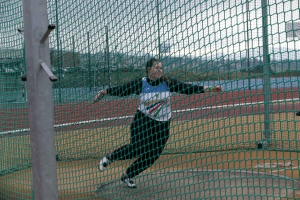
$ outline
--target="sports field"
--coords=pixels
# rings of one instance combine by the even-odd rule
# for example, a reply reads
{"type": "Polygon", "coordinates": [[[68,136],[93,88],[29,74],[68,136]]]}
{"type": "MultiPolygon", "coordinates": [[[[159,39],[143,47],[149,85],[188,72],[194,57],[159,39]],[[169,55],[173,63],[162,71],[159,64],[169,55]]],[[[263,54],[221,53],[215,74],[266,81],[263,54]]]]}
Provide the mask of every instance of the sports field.
{"type": "MultiPolygon", "coordinates": [[[[173,119],[171,126],[171,136],[165,149],[164,153],[154,165],[142,174],[144,175],[160,172],[186,172],[193,170],[202,173],[212,170],[221,170],[225,171],[240,170],[248,172],[255,172],[274,177],[269,184],[273,184],[275,188],[273,193],[285,198],[300,198],[299,187],[299,165],[300,155],[299,151],[300,127],[297,123],[300,119],[295,116],[294,110],[300,110],[300,105],[295,99],[300,95],[295,92],[289,94],[281,92],[280,95],[273,94],[271,103],[272,111],[270,115],[270,124],[273,129],[270,146],[266,149],[258,149],[256,144],[264,138],[264,123],[265,123],[261,93],[251,97],[245,93],[238,95],[231,93],[224,93],[219,96],[213,95],[174,96],[173,119]],[[289,180],[295,184],[287,190],[272,181],[275,180],[289,180]]],[[[132,161],[116,161],[103,173],[98,172],[97,165],[102,156],[129,141],[129,125],[136,108],[136,100],[121,99],[114,101],[103,101],[96,104],[73,105],[73,107],[66,105],[56,107],[56,147],[61,160],[57,164],[59,192],[62,199],[95,198],[94,190],[101,184],[117,180],[132,161]]],[[[7,195],[10,199],[14,199],[11,195],[16,195],[15,199],[23,198],[30,198],[32,193],[31,172],[30,164],[26,166],[30,159],[29,135],[9,136],[1,137],[1,147],[6,145],[7,149],[2,149],[3,162],[12,166],[17,163],[18,168],[0,176],[0,184],[1,192],[0,196],[7,195]],[[23,161],[25,165],[20,167],[23,161]]],[[[215,179],[220,183],[225,179],[220,173],[215,179]]],[[[173,191],[183,187],[174,185],[173,191]]],[[[223,182],[219,187],[226,187],[223,182]]],[[[232,181],[240,178],[233,177],[232,181]]]]}

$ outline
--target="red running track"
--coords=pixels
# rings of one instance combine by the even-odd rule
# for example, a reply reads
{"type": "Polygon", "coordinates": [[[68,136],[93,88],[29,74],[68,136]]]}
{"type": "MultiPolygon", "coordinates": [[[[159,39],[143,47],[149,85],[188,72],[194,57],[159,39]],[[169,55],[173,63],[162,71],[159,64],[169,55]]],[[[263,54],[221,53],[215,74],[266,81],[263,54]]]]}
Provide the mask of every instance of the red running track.
{"type": "MultiPolygon", "coordinates": [[[[241,91],[234,91],[230,92],[198,94],[188,96],[186,95],[174,95],[172,98],[172,108],[173,112],[172,117],[173,120],[189,120],[199,118],[217,118],[233,116],[260,114],[264,114],[264,95],[262,90],[245,90],[241,91]],[[259,104],[256,102],[262,102],[259,104]]],[[[139,101],[138,99],[130,98],[119,98],[116,100],[109,101],[107,100],[103,100],[94,104],[84,104],[57,106],[55,112],[56,116],[55,120],[55,124],[64,124],[80,122],[87,122],[85,123],[76,125],[78,129],[81,128],[93,128],[105,126],[114,126],[128,124],[133,120],[129,116],[133,116],[137,109],[139,101]],[[88,122],[101,119],[105,121],[94,123],[88,123],[88,122]],[[121,117],[127,117],[122,119],[110,119],[113,118],[119,118],[121,117]],[[67,109],[70,112],[66,112],[67,109]]],[[[270,104],[270,112],[293,112],[296,110],[300,110],[300,103],[289,100],[293,103],[285,102],[275,102],[279,100],[299,99],[299,91],[296,89],[290,90],[282,89],[280,90],[272,90],[271,97],[272,101],[270,104]]]]}
{"type": "MultiPolygon", "coordinates": [[[[173,95],[172,100],[173,120],[188,120],[198,118],[216,118],[232,116],[264,114],[264,95],[262,90],[242,90],[240,91],[234,91],[218,93],[207,93],[191,95],[173,95]],[[257,102],[261,102],[259,105],[257,102]]],[[[93,128],[101,126],[114,126],[122,124],[128,124],[133,119],[127,116],[133,116],[137,109],[139,101],[135,98],[119,98],[115,100],[110,100],[104,99],[94,104],[86,103],[71,104],[58,105],[54,107],[55,117],[54,124],[60,127],[58,131],[86,128],[93,128]],[[126,116],[124,119],[111,120],[108,118],[118,118],[126,116]],[[105,121],[90,123],[94,120],[104,120],[105,121]]],[[[297,100],[299,97],[299,90],[296,88],[285,88],[283,89],[272,90],[271,95],[270,112],[295,112],[300,110],[300,104],[297,100]],[[284,100],[278,103],[278,100],[284,100]]],[[[14,130],[29,127],[28,122],[28,114],[27,109],[6,109],[0,110],[1,122],[2,131],[14,130]]]]}

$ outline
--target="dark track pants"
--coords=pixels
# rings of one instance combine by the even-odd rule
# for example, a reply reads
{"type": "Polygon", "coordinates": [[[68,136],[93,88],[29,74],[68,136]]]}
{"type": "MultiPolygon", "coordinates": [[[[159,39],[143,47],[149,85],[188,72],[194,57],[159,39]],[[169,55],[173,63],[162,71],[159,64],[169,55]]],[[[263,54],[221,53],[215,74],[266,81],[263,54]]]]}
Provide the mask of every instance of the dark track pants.
{"type": "Polygon", "coordinates": [[[138,112],[135,116],[130,128],[131,132],[131,143],[123,146],[115,150],[111,155],[111,161],[138,158],[127,170],[126,173],[130,179],[132,178],[148,168],[158,159],[162,152],[166,144],[169,137],[169,133],[170,121],[161,122],[152,119],[146,116],[142,113],[138,111],[138,112]]]}

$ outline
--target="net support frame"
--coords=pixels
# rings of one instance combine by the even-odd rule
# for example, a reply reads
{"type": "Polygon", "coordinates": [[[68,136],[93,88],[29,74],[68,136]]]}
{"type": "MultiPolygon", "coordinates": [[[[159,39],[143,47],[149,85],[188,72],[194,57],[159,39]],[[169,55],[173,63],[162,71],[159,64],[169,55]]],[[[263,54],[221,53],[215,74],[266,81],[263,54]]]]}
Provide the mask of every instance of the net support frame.
{"type": "Polygon", "coordinates": [[[58,199],[58,189],[57,182],[55,141],[54,136],[54,106],[52,100],[52,87],[51,78],[45,69],[45,67],[50,66],[50,58],[49,41],[48,36],[50,32],[47,11],[47,0],[23,0],[24,37],[25,41],[25,45],[26,67],[27,65],[26,75],[28,98],[28,103],[30,134],[30,139],[33,181],[33,198],[38,199],[45,199],[49,200],[54,199],[58,199]],[[44,66],[41,66],[41,60],[42,62],[44,66]]]}

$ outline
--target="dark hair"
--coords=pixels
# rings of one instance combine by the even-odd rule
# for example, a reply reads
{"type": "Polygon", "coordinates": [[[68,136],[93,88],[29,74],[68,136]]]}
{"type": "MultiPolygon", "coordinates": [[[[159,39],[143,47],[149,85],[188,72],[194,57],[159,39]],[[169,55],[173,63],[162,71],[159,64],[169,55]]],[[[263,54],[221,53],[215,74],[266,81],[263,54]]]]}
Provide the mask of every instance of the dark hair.
{"type": "MultiPolygon", "coordinates": [[[[157,62],[161,62],[160,60],[155,58],[152,58],[146,62],[146,72],[148,76],[148,70],[152,68],[157,62]]],[[[162,76],[159,80],[161,81],[159,82],[166,82],[168,85],[171,84],[171,80],[167,77],[166,76],[162,76]]]]}
{"type": "Polygon", "coordinates": [[[146,62],[146,72],[148,75],[148,70],[152,68],[157,62],[161,62],[159,60],[155,58],[152,58],[146,62]]]}

